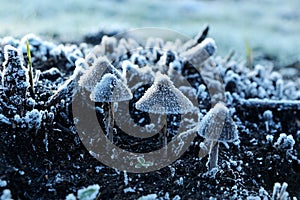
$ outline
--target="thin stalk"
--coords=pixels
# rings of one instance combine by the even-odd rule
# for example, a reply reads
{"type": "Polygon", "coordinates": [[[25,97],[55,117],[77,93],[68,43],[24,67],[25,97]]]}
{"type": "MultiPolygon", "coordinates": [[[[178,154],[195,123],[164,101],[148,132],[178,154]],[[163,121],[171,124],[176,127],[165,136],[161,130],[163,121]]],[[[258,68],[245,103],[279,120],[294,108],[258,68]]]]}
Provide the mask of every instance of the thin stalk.
{"type": "Polygon", "coordinates": [[[165,156],[167,156],[167,151],[168,137],[167,139],[168,135],[167,126],[167,121],[163,128],[164,143],[165,152],[165,156]]]}
{"type": "Polygon", "coordinates": [[[113,142],[113,136],[114,120],[114,103],[112,102],[107,103],[109,104],[108,107],[108,122],[107,127],[108,137],[111,142],[113,142]]]}
{"type": "Polygon", "coordinates": [[[208,167],[208,171],[212,170],[214,168],[218,167],[218,156],[219,142],[217,142],[211,141],[209,156],[207,165],[208,167]]]}

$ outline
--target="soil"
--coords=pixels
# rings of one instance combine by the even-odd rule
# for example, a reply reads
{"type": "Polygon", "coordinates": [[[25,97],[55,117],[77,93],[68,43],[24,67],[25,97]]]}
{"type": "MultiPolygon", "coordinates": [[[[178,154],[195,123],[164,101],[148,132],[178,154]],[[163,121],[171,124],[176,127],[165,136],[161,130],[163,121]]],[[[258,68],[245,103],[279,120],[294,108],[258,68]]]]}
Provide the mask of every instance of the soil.
{"type": "MultiPolygon", "coordinates": [[[[220,144],[219,154],[219,169],[215,176],[209,176],[206,165],[208,155],[202,159],[198,158],[200,148],[199,143],[203,141],[203,137],[197,136],[187,151],[180,158],[170,165],[156,171],[145,173],[127,173],[128,181],[124,172],[106,166],[93,157],[82,143],[73,123],[71,93],[67,91],[58,95],[49,104],[49,98],[54,95],[60,85],[67,81],[74,72],[75,65],[70,56],[79,48],[83,58],[93,47],[88,45],[80,49],[80,44],[75,45],[75,49],[54,54],[48,52],[42,57],[42,46],[46,45],[44,40],[32,51],[34,74],[40,69],[41,73],[38,83],[35,87],[34,108],[44,112],[40,127],[31,129],[17,124],[14,117],[9,117],[9,125],[1,121],[0,126],[0,180],[5,180],[8,184],[0,188],[0,195],[5,188],[11,191],[13,199],[64,199],[70,193],[76,194],[79,189],[95,184],[99,184],[100,188],[98,199],[135,199],[150,194],[156,194],[159,199],[207,199],[211,197],[219,199],[244,199],[248,197],[271,198],[274,184],[286,182],[288,186],[287,190],[290,197],[300,198],[299,184],[300,180],[300,109],[299,105],[291,108],[285,105],[278,107],[276,103],[270,103],[254,106],[244,103],[237,98],[227,102],[228,107],[235,110],[232,117],[236,123],[239,133],[239,143],[235,144],[229,143],[229,149],[224,145],[220,144]],[[294,144],[290,145],[285,143],[275,144],[282,133],[293,136],[294,144]],[[265,110],[272,110],[273,121],[266,132],[266,123],[263,117],[265,110]],[[272,136],[274,141],[268,140],[266,135],[272,136]]],[[[119,134],[116,138],[115,143],[122,148],[134,151],[145,152],[158,149],[160,142],[158,134],[145,140],[137,139],[118,130],[119,134]]],[[[228,71],[233,71],[245,80],[245,73],[239,70],[237,66],[242,66],[247,72],[257,73],[258,69],[250,69],[245,65],[234,61],[222,62],[215,58],[205,63],[214,62],[221,66],[226,92],[232,96],[240,90],[238,82],[233,83],[225,80],[229,75],[228,71]]],[[[10,110],[4,106],[6,92],[1,91],[1,114],[8,117],[10,110]]],[[[249,87],[254,81],[259,85],[258,80],[271,79],[269,75],[262,77],[256,75],[249,79],[249,87]]],[[[210,102],[200,101],[204,113],[210,109],[210,102]]],[[[189,81],[196,90],[202,80],[196,78],[189,81]]],[[[137,122],[148,113],[133,114],[130,116],[137,122]]],[[[186,66],[186,77],[195,74],[193,66],[186,66]]],[[[135,97],[139,99],[150,85],[145,84],[135,97]]],[[[0,63],[4,62],[4,43],[0,47],[0,63]]],[[[294,99],[284,98],[298,104],[300,95],[294,99]]],[[[250,93],[244,99],[260,98],[250,93]]],[[[23,51],[25,67],[27,63],[27,54],[23,51]]],[[[24,107],[24,113],[33,109],[24,107]]],[[[299,94],[299,85],[294,93],[299,94]]],[[[168,120],[169,129],[171,125],[172,120],[168,120]]],[[[92,37],[85,40],[95,41],[92,37]]],[[[136,99],[132,99],[131,104],[135,103],[136,99]]],[[[26,98],[31,97],[27,91],[26,98]]],[[[174,119],[180,121],[180,116],[174,119]]],[[[97,104],[100,108],[104,104],[97,104]]],[[[99,114],[99,119],[104,118],[99,114]]],[[[19,46],[19,41],[15,46],[19,46]]]]}

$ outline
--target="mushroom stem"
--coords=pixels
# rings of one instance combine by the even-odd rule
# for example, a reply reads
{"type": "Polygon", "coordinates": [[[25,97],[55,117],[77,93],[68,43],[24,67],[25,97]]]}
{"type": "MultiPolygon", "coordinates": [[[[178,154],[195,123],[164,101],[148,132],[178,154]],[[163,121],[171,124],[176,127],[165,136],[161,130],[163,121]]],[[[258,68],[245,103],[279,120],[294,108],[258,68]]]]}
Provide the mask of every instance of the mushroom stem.
{"type": "Polygon", "coordinates": [[[209,154],[208,162],[207,163],[208,171],[212,170],[213,168],[217,168],[218,164],[218,154],[219,144],[218,140],[217,142],[212,141],[210,145],[209,154]]]}
{"type": "Polygon", "coordinates": [[[163,140],[162,143],[163,141],[163,146],[167,146],[167,134],[166,136],[167,130],[167,126],[166,123],[163,127],[162,132],[163,130],[163,140]]]}
{"type": "Polygon", "coordinates": [[[113,142],[113,136],[114,120],[114,102],[109,102],[108,105],[108,114],[107,127],[108,137],[111,142],[113,142]]]}

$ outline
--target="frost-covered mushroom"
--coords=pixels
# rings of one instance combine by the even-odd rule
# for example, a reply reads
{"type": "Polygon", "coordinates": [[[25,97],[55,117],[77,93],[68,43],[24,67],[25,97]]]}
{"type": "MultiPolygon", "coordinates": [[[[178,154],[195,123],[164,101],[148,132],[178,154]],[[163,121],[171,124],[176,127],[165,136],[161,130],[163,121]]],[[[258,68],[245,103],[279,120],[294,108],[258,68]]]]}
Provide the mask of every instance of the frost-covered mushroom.
{"type": "Polygon", "coordinates": [[[173,85],[173,83],[168,76],[158,73],[155,78],[154,84],[148,89],[140,100],[136,104],[136,108],[142,111],[147,112],[159,114],[185,114],[193,110],[193,105],[191,101],[179,90],[173,85]]]}
{"type": "MultiPolygon", "coordinates": [[[[227,146],[227,142],[235,142],[238,138],[238,132],[236,126],[232,120],[228,108],[222,103],[217,103],[203,118],[200,122],[198,130],[199,135],[205,138],[205,146],[201,142],[201,148],[206,148],[206,152],[208,152],[209,156],[207,166],[209,171],[217,167],[218,160],[218,156],[219,142],[223,143],[227,146]]],[[[201,150],[199,154],[200,157],[201,150]]]]}
{"type": "Polygon", "coordinates": [[[110,139],[113,140],[114,115],[114,102],[117,102],[129,100],[133,97],[131,92],[129,88],[119,79],[113,74],[109,73],[106,73],[102,78],[96,85],[94,89],[90,95],[91,100],[95,102],[99,102],[108,103],[108,116],[107,131],[110,139]]]}
{"type": "MultiPolygon", "coordinates": [[[[191,101],[178,89],[173,85],[173,83],[168,76],[160,73],[157,73],[154,83],[145,93],[140,100],[136,102],[136,109],[146,112],[158,114],[185,114],[193,110],[193,105],[191,101]]],[[[164,134],[166,137],[166,130],[164,130],[164,134]]],[[[166,139],[167,139],[165,136],[165,143],[167,142],[166,139]]]]}
{"type": "Polygon", "coordinates": [[[263,117],[265,121],[266,131],[269,132],[269,128],[270,126],[273,122],[273,115],[272,111],[268,110],[267,110],[263,113],[263,117]]]}
{"type": "Polygon", "coordinates": [[[97,83],[105,73],[110,73],[114,74],[117,78],[122,79],[122,76],[120,72],[112,65],[110,63],[107,59],[106,57],[101,57],[96,59],[90,69],[89,68],[83,76],[82,75],[79,81],[79,85],[89,91],[92,91],[96,85],[97,83]]]}
{"type": "Polygon", "coordinates": [[[182,53],[182,56],[186,58],[185,59],[192,63],[194,66],[198,66],[206,60],[215,53],[217,48],[215,42],[212,38],[205,38],[201,43],[190,49],[182,53]]]}

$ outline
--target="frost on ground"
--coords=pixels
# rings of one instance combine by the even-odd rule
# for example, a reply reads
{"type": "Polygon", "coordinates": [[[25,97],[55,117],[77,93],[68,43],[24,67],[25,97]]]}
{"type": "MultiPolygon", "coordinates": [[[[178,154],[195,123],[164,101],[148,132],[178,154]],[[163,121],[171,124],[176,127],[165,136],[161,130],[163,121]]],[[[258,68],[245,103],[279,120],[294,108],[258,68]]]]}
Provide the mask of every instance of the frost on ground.
{"type": "MultiPolygon", "coordinates": [[[[271,63],[249,66],[234,55],[220,57],[211,53],[200,61],[193,58],[211,50],[201,43],[207,44],[213,40],[200,35],[190,41],[165,41],[159,38],[153,38],[142,44],[131,38],[121,38],[107,37],[96,47],[83,43],[77,44],[56,44],[45,41],[33,35],[26,35],[22,40],[10,37],[0,39],[1,84],[0,91],[0,151],[3,156],[0,159],[1,194],[17,199],[31,199],[44,198],[69,199],[82,198],[86,195],[93,199],[97,196],[102,199],[152,199],[186,199],[190,198],[221,199],[272,198],[272,193],[275,198],[299,197],[300,165],[299,153],[300,149],[299,119],[300,113],[300,85],[299,76],[293,76],[287,79],[275,70],[271,63]],[[168,166],[153,172],[141,173],[121,173],[106,166],[94,158],[100,153],[86,150],[75,127],[79,119],[73,119],[72,106],[72,97],[83,94],[87,97],[81,103],[89,109],[95,109],[100,129],[112,131],[115,145],[128,151],[147,152],[159,149],[162,144],[161,133],[169,133],[163,142],[169,142],[179,133],[183,138],[190,132],[199,133],[183,156],[168,166]],[[166,127],[160,127],[151,119],[149,110],[142,110],[138,103],[146,93],[167,92],[162,97],[170,95],[174,95],[182,100],[176,102],[186,108],[185,99],[190,99],[193,107],[189,112],[181,112],[162,114],[156,120],[166,122],[166,127]],[[236,127],[239,140],[229,143],[219,140],[220,145],[214,150],[207,145],[204,130],[215,130],[211,121],[215,105],[224,112],[225,121],[229,125],[222,128],[223,132],[237,140],[236,127]],[[106,91],[120,85],[132,94],[132,99],[127,101],[125,113],[120,101],[109,109],[104,102],[90,102],[90,92],[100,93],[104,90],[100,83],[105,85],[106,91]],[[150,132],[152,137],[141,138],[127,134],[116,122],[111,129],[106,129],[108,110],[114,110],[114,114],[122,113],[121,119],[144,134],[150,132]],[[32,57],[34,84],[34,93],[28,92],[28,62],[24,38],[29,40],[32,57]],[[99,74],[99,79],[90,84],[90,78],[82,81],[81,77],[87,77],[104,56],[108,68],[99,74]],[[199,158],[199,151],[206,147],[211,155],[217,152],[212,169],[205,167],[210,156],[206,155],[199,158]],[[181,133],[181,126],[188,127],[187,132],[181,133]],[[196,119],[185,118],[190,114],[195,114],[196,119]],[[188,55],[194,63],[190,62],[184,55],[188,55]],[[221,109],[218,103],[223,102],[221,109]],[[144,44],[151,46],[146,48],[144,44]]],[[[139,169],[148,168],[157,164],[140,157],[132,165],[139,169]]],[[[98,140],[92,135],[86,135],[90,144],[98,140]]],[[[161,101],[165,105],[166,101],[175,102],[171,99],[161,101]]]]}

